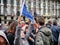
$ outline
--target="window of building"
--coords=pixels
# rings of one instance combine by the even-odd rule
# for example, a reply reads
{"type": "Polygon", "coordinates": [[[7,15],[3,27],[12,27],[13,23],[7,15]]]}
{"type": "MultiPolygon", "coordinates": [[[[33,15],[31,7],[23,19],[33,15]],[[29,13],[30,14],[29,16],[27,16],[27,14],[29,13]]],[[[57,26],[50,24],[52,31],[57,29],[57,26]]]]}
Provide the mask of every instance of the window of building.
{"type": "Polygon", "coordinates": [[[1,2],[1,0],[0,0],[0,4],[1,2]]]}
{"type": "Polygon", "coordinates": [[[11,0],[11,5],[14,5],[14,0],[11,0]]]}
{"type": "Polygon", "coordinates": [[[4,22],[6,25],[7,20],[7,16],[4,16],[4,22]]]}
{"type": "Polygon", "coordinates": [[[4,7],[7,7],[7,0],[3,0],[4,7]]]}
{"type": "Polygon", "coordinates": [[[0,17],[0,24],[2,20],[1,19],[0,17]]]}
{"type": "Polygon", "coordinates": [[[34,1],[34,7],[36,7],[36,1],[34,1]]]}
{"type": "Polygon", "coordinates": [[[11,15],[14,14],[13,7],[14,9],[14,0],[11,0],[11,8],[10,12],[11,10],[11,15]]]}
{"type": "Polygon", "coordinates": [[[7,18],[7,16],[4,16],[5,21],[7,18]]]}
{"type": "Polygon", "coordinates": [[[12,15],[11,17],[12,21],[14,17],[12,15]]]}
{"type": "Polygon", "coordinates": [[[20,11],[17,11],[17,16],[20,16],[20,11]]]}
{"type": "Polygon", "coordinates": [[[46,5],[46,3],[44,1],[43,6],[43,11],[44,9],[43,14],[44,16],[46,12],[46,7],[45,9],[46,5]]]}
{"type": "Polygon", "coordinates": [[[28,4],[29,2],[28,8],[30,12],[31,10],[31,2],[29,0],[28,4]]]}
{"type": "MultiPolygon", "coordinates": [[[[1,13],[1,4],[0,6],[0,15],[1,13]]],[[[0,0],[0,4],[1,2],[1,0],[0,0]]]]}
{"type": "Polygon", "coordinates": [[[34,17],[37,17],[36,10],[34,13],[34,17]]]}
{"type": "Polygon", "coordinates": [[[0,15],[1,13],[1,6],[0,8],[0,15]]]}
{"type": "Polygon", "coordinates": [[[8,21],[4,21],[5,25],[7,22],[8,21]]]}
{"type": "Polygon", "coordinates": [[[17,0],[17,5],[21,4],[20,3],[20,0],[17,0]]]}

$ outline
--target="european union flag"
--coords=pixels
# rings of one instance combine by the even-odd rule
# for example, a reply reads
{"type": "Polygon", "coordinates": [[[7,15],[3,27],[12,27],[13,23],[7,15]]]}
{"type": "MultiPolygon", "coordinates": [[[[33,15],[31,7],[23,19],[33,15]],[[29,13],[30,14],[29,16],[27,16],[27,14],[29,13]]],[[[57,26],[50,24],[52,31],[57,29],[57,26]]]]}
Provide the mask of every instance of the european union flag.
{"type": "Polygon", "coordinates": [[[26,4],[24,4],[23,7],[22,12],[22,16],[23,14],[26,18],[30,19],[33,23],[34,22],[34,18],[33,18],[32,14],[29,13],[27,9],[26,4]]]}

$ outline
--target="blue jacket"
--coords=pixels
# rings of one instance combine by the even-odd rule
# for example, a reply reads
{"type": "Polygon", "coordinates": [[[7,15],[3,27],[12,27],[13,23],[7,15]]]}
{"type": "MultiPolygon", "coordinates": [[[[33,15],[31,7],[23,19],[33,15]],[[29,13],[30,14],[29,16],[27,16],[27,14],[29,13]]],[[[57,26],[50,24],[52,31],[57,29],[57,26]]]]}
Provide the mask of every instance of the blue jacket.
{"type": "Polygon", "coordinates": [[[52,33],[53,37],[53,41],[58,42],[58,40],[60,29],[57,27],[59,26],[53,25],[51,28],[52,33]]]}

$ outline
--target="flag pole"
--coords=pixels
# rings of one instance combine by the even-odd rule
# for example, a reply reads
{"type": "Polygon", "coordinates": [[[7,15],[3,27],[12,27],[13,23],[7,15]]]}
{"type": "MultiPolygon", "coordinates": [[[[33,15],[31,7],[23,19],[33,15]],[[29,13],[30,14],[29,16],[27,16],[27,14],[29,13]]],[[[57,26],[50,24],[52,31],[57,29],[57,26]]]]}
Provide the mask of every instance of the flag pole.
{"type": "Polygon", "coordinates": [[[25,0],[24,1],[21,8],[20,13],[20,17],[22,15],[23,5],[27,2],[25,0]]]}
{"type": "Polygon", "coordinates": [[[18,18],[18,23],[20,23],[22,14],[23,6],[26,2],[25,0],[24,1],[20,9],[20,16],[18,18]]]}

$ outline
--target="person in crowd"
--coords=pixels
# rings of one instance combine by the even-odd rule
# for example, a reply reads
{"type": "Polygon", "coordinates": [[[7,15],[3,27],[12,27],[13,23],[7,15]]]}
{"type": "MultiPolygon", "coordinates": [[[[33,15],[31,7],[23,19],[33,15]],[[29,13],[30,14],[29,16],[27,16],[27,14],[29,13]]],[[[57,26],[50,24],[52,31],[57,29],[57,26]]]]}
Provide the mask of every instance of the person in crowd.
{"type": "Polygon", "coordinates": [[[36,34],[35,36],[36,32],[34,29],[30,34],[28,40],[30,45],[35,45],[35,40],[36,34]]]}
{"type": "MultiPolygon", "coordinates": [[[[34,33],[35,34],[34,26],[36,26],[34,24],[30,24],[30,20],[28,20],[25,25],[25,26],[22,27],[23,31],[24,29],[25,38],[23,39],[26,39],[26,43],[30,43],[29,44],[30,45],[34,45],[35,37],[34,33]]],[[[27,45],[27,44],[26,44],[26,45],[27,45]]]]}
{"type": "MultiPolygon", "coordinates": [[[[58,44],[59,45],[60,45],[60,33],[59,33],[58,44]]],[[[60,22],[58,22],[58,26],[60,29],[60,22]]]]}
{"type": "Polygon", "coordinates": [[[54,24],[52,24],[52,20],[49,20],[46,25],[48,29],[49,27],[51,30],[51,26],[54,24]]]}
{"type": "Polygon", "coordinates": [[[60,30],[60,28],[58,28],[57,23],[57,21],[55,20],[53,20],[53,26],[51,28],[52,33],[53,37],[54,45],[58,45],[58,41],[60,30]]]}
{"type": "Polygon", "coordinates": [[[59,33],[58,44],[59,45],[60,45],[60,33],[59,33]]]}
{"type": "Polygon", "coordinates": [[[36,43],[35,41],[36,45],[53,45],[52,34],[51,30],[49,28],[45,27],[44,28],[44,24],[45,22],[43,17],[38,17],[37,24],[38,22],[38,33],[36,35],[36,43]]]}
{"type": "Polygon", "coordinates": [[[17,26],[16,21],[12,20],[10,21],[9,22],[9,26],[8,30],[5,31],[5,33],[10,44],[10,45],[14,45],[14,40],[15,36],[16,26],[17,26]]]}
{"type": "Polygon", "coordinates": [[[29,45],[28,41],[26,37],[26,32],[22,30],[21,33],[21,38],[20,42],[21,40],[20,45],[29,45]]]}
{"type": "MultiPolygon", "coordinates": [[[[22,17],[19,17],[17,21],[18,23],[17,27],[16,28],[15,38],[14,43],[16,45],[29,45],[29,44],[27,40],[27,39],[29,36],[30,31],[27,31],[26,26],[26,25],[29,25],[29,21],[28,19],[28,24],[26,24],[23,20],[23,22],[22,24],[20,18],[22,17]],[[27,33],[26,34],[26,32],[27,32],[27,33]]],[[[28,26],[28,27],[29,27],[30,26],[28,26]]]]}
{"type": "Polygon", "coordinates": [[[28,40],[30,45],[35,45],[35,43],[36,31],[37,25],[35,21],[34,24],[32,26],[32,31],[29,36],[28,40]]]}
{"type": "Polygon", "coordinates": [[[0,31],[0,45],[10,45],[8,40],[4,32],[2,31],[0,31]]]}

